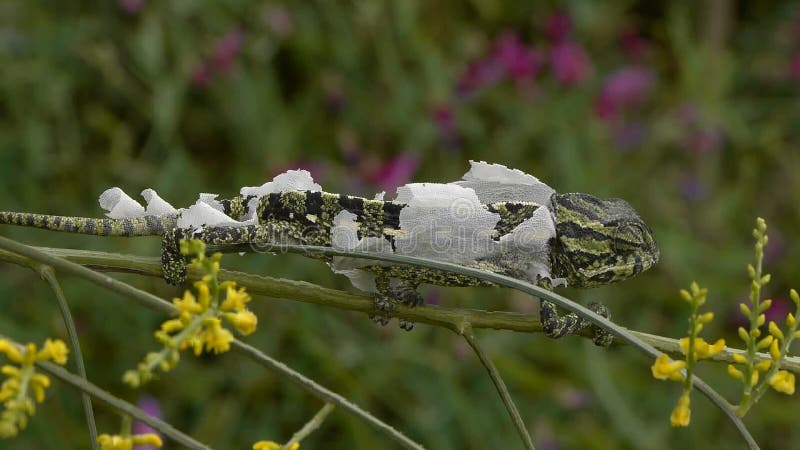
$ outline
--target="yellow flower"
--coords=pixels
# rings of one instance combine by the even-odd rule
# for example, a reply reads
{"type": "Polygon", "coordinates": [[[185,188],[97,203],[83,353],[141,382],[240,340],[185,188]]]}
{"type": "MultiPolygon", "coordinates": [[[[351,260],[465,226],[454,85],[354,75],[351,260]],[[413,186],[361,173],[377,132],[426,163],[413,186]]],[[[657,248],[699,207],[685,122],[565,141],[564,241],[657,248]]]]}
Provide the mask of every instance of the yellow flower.
{"type": "Polygon", "coordinates": [[[139,446],[151,446],[160,448],[163,444],[162,440],[157,434],[151,433],[135,435],[132,438],[133,444],[139,446]]]}
{"type": "Polygon", "coordinates": [[[249,310],[243,310],[236,313],[226,313],[224,316],[238,331],[244,335],[248,335],[254,332],[257,326],[257,316],[249,310]]]}
{"type": "Polygon", "coordinates": [[[44,344],[42,350],[37,353],[36,358],[37,361],[46,361],[51,360],[60,365],[66,364],[69,350],[64,342],[58,339],[55,340],[47,339],[44,344]]]}
{"type": "Polygon", "coordinates": [[[161,438],[155,434],[150,433],[125,437],[118,435],[101,434],[97,439],[98,444],[100,444],[102,450],[131,450],[134,445],[148,445],[156,447],[161,447],[163,444],[161,438]]]}
{"type": "Polygon", "coordinates": [[[250,295],[245,292],[245,288],[243,287],[237,290],[233,286],[229,285],[227,287],[225,300],[221,303],[220,309],[224,311],[237,311],[245,309],[245,304],[251,300],[250,295]]]}
{"type": "Polygon", "coordinates": [[[180,312],[185,312],[191,314],[196,314],[201,313],[204,309],[197,301],[195,297],[190,290],[186,290],[182,299],[174,298],[173,303],[180,312]]]}
{"type": "Polygon", "coordinates": [[[205,345],[206,351],[212,351],[216,354],[222,353],[228,351],[230,348],[230,343],[234,338],[231,332],[221,326],[221,322],[219,318],[209,318],[204,321],[205,329],[202,335],[202,339],[205,345]]]}
{"type": "Polygon", "coordinates": [[[770,386],[777,391],[784,393],[788,395],[792,395],[795,390],[795,376],[794,374],[784,370],[779,370],[776,374],[771,377],[769,381],[770,386]]]}
{"type": "Polygon", "coordinates": [[[100,444],[101,450],[131,450],[133,445],[132,440],[128,438],[117,435],[100,434],[97,439],[98,444],[100,444]]]}
{"type": "Polygon", "coordinates": [[[738,380],[742,380],[744,377],[744,375],[742,371],[736,368],[733,364],[729,364],[727,367],[728,374],[733,378],[738,380]]]}
{"type": "Polygon", "coordinates": [[[683,381],[683,375],[679,372],[686,367],[686,361],[671,361],[667,355],[663,354],[657,358],[655,362],[651,367],[652,374],[655,378],[663,380],[669,379],[675,381],[683,381]]]}
{"type": "MultiPolygon", "coordinates": [[[[283,446],[273,441],[258,441],[253,445],[252,450],[282,450],[283,446]]],[[[299,443],[293,443],[287,447],[286,446],[286,450],[297,450],[301,447],[299,443]]]]}
{"type": "Polygon", "coordinates": [[[690,403],[690,398],[688,393],[684,393],[679,399],[677,404],[670,417],[671,426],[676,427],[684,427],[689,425],[691,416],[690,403]]]}
{"type": "MultiPolygon", "coordinates": [[[[719,353],[724,349],[725,345],[724,339],[719,339],[713,344],[709,344],[702,338],[694,338],[694,355],[697,360],[709,358],[719,353]]],[[[689,347],[689,337],[680,339],[679,344],[683,354],[687,354],[689,347]]]]}
{"type": "Polygon", "coordinates": [[[199,281],[194,284],[198,292],[198,303],[202,306],[202,310],[208,309],[210,304],[210,289],[208,284],[205,280],[203,281],[199,281]]]}
{"type": "Polygon", "coordinates": [[[19,364],[22,362],[22,355],[15,345],[14,345],[9,341],[5,339],[0,339],[0,353],[4,353],[9,360],[14,363],[19,364]]]}

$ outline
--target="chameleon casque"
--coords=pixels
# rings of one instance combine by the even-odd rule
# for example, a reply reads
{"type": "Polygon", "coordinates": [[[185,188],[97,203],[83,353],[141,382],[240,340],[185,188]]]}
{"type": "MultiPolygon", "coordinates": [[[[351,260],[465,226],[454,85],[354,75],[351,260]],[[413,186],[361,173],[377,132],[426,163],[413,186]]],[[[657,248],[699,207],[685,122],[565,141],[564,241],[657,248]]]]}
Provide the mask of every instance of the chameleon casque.
{"type": "MultiPolygon", "coordinates": [[[[213,194],[201,194],[197,203],[188,209],[177,210],[148,189],[141,194],[149,201],[147,211],[116,187],[100,196],[100,205],[109,210],[108,218],[85,218],[0,211],[0,223],[103,236],[162,236],[162,262],[165,281],[181,285],[186,279],[186,261],[179,251],[180,239],[198,238],[215,247],[233,246],[284,243],[326,246],[342,249],[396,253],[444,260],[529,281],[548,289],[561,284],[586,288],[619,282],[645,271],[657,263],[660,254],[651,230],[625,200],[603,199],[584,193],[558,194],[535,177],[501,165],[471,161],[472,167],[461,181],[446,184],[414,183],[398,188],[398,197],[392,201],[323,192],[306,171],[288,171],[258,188],[242,188],[240,196],[218,201],[213,194]]],[[[348,276],[357,288],[374,293],[376,312],[372,319],[385,325],[389,319],[381,313],[390,312],[397,301],[414,306],[423,302],[416,288],[424,283],[448,286],[490,286],[485,280],[442,271],[356,258],[314,256],[327,261],[334,271],[348,276]]],[[[589,325],[573,313],[559,316],[553,303],[542,301],[541,318],[546,335],[559,338],[589,325]]],[[[595,343],[608,346],[611,337],[603,329],[595,329],[595,343]]],[[[605,306],[594,303],[589,306],[601,315],[609,316],[605,306]]],[[[414,324],[401,320],[399,326],[410,331],[414,324]]]]}

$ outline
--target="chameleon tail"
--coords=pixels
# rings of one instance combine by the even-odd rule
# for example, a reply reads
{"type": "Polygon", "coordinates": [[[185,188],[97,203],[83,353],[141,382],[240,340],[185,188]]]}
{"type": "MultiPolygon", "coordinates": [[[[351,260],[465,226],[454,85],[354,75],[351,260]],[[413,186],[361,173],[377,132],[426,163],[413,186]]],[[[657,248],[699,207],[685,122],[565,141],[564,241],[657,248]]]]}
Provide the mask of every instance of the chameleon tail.
{"type": "Polygon", "coordinates": [[[50,230],[102,236],[122,236],[126,237],[139,236],[161,235],[166,231],[176,227],[177,223],[177,216],[148,216],[120,219],[71,217],[67,216],[47,215],[13,212],[0,212],[0,224],[6,224],[32,227],[50,230]]]}

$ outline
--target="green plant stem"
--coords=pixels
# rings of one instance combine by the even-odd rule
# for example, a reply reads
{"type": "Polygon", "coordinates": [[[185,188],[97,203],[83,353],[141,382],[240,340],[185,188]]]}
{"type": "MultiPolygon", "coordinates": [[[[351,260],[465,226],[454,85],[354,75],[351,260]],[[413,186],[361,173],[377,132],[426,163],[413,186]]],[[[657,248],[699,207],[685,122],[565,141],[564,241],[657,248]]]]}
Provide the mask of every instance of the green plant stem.
{"type": "MultiPolygon", "coordinates": [[[[370,296],[362,293],[348,292],[327,288],[308,282],[276,278],[221,269],[219,279],[233,281],[247,288],[248,292],[268,297],[298,301],[346,310],[368,313],[373,312],[374,304],[370,296]]],[[[536,316],[510,312],[442,307],[427,304],[411,308],[397,304],[390,316],[452,329],[467,321],[475,329],[493,329],[531,333],[542,332],[542,326],[536,316]]],[[[82,250],[38,247],[34,248],[102,272],[123,272],[158,277],[162,277],[160,258],[82,250]]],[[[661,351],[674,356],[683,356],[677,339],[631,330],[627,330],[633,335],[661,351]]],[[[727,347],[723,351],[706,360],[733,364],[733,354],[747,354],[743,350],[727,347]]],[[[31,260],[23,256],[0,250],[0,259],[27,267],[31,260]]],[[[783,363],[783,368],[800,375],[800,357],[787,357],[783,363]]],[[[594,332],[588,328],[575,335],[591,339],[594,332]]],[[[772,360],[769,354],[760,352],[756,354],[756,361],[772,360]]],[[[629,345],[626,341],[614,340],[613,346],[629,345]]],[[[190,270],[189,279],[198,279],[197,273],[190,270]]]]}
{"type": "Polygon", "coordinates": [[[489,357],[482,348],[473,333],[471,326],[467,323],[463,327],[460,333],[468,343],[486,369],[500,396],[524,444],[526,449],[531,450],[535,450],[532,439],[510,394],[500,374],[489,357]]]}
{"type": "MultiPolygon", "coordinates": [[[[75,324],[70,311],[69,306],[61,288],[56,278],[55,273],[51,266],[43,265],[39,265],[38,270],[42,278],[46,280],[55,294],[57,301],[67,332],[71,345],[77,374],[83,379],[88,381],[79,340],[75,324]]],[[[83,408],[88,430],[92,449],[99,450],[99,445],[97,439],[98,435],[90,396],[84,392],[80,393],[83,408]]]]}
{"type": "MultiPolygon", "coordinates": [[[[236,339],[232,343],[232,348],[266,367],[275,371],[288,380],[300,386],[313,395],[327,402],[333,403],[356,416],[405,447],[418,450],[425,448],[389,425],[383,422],[336,393],[325,388],[282,363],[269,357],[256,349],[236,339]]],[[[62,258],[0,236],[0,248],[52,266],[59,270],[85,279],[99,286],[129,297],[144,306],[168,314],[174,313],[175,307],[170,303],[148,292],[139,289],[105,275],[62,258]]]]}
{"type": "Polygon", "coordinates": [[[285,449],[289,448],[292,444],[300,442],[321,426],[327,417],[334,409],[335,405],[331,403],[326,403],[301,429],[294,433],[290,440],[283,445],[284,450],[285,449]]]}

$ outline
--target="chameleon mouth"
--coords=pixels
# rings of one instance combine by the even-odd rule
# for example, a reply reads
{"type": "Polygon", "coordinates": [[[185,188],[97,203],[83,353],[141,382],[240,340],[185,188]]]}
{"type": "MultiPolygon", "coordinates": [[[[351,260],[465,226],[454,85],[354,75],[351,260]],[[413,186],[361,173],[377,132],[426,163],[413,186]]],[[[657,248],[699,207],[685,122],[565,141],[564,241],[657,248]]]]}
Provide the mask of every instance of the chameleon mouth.
{"type": "Polygon", "coordinates": [[[635,257],[631,260],[625,261],[621,264],[589,269],[584,268],[578,269],[579,273],[588,280],[605,283],[619,281],[633,277],[653,267],[658,262],[659,256],[657,252],[650,256],[643,258],[639,257],[635,257]]]}

